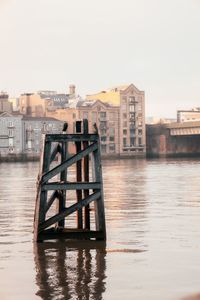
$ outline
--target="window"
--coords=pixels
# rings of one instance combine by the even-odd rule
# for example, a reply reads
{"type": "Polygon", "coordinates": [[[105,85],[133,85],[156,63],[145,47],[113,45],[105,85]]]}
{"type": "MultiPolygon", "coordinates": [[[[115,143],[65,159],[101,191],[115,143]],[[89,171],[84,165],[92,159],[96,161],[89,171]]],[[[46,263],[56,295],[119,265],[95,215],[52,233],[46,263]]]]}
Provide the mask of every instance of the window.
{"type": "Polygon", "coordinates": [[[140,137],[139,136],[138,141],[139,145],[142,145],[142,138],[140,137]]]}
{"type": "Polygon", "coordinates": [[[107,138],[106,136],[101,136],[101,140],[102,142],[106,142],[107,138]]]}
{"type": "Polygon", "coordinates": [[[107,122],[105,121],[101,121],[100,124],[100,129],[106,129],[107,127],[107,122]]]}
{"type": "Polygon", "coordinates": [[[138,131],[138,135],[142,135],[142,129],[139,129],[138,131]]]}
{"type": "Polygon", "coordinates": [[[114,144],[109,144],[109,152],[114,153],[115,151],[115,144],[113,143],[114,144]]]}
{"type": "Polygon", "coordinates": [[[14,137],[14,134],[13,129],[9,129],[8,132],[8,136],[10,137],[14,137]]]}
{"type": "Polygon", "coordinates": [[[114,142],[114,138],[115,140],[114,136],[110,136],[109,140],[113,142],[114,142]]]}
{"type": "Polygon", "coordinates": [[[127,129],[123,129],[123,135],[127,135],[127,129]]]}
{"type": "Polygon", "coordinates": [[[130,104],[134,104],[135,102],[135,98],[136,97],[133,96],[129,97],[129,102],[130,104]]]}
{"type": "Polygon", "coordinates": [[[101,119],[107,118],[106,117],[106,112],[100,112],[99,115],[101,119]]]}
{"type": "Polygon", "coordinates": [[[8,126],[9,127],[14,127],[14,125],[13,121],[9,121],[8,126]]]}
{"type": "Polygon", "coordinates": [[[135,106],[134,105],[130,105],[129,110],[131,112],[135,112],[135,106]]]}
{"type": "Polygon", "coordinates": [[[106,145],[101,145],[101,151],[102,153],[106,153],[106,145]]]}
{"type": "Polygon", "coordinates": [[[130,139],[130,146],[134,146],[135,144],[135,139],[136,138],[132,137],[130,139]]]}
{"type": "Polygon", "coordinates": [[[127,144],[127,139],[125,138],[123,138],[123,146],[126,146],[127,144]]]}
{"type": "Polygon", "coordinates": [[[100,135],[103,135],[101,136],[106,135],[107,132],[106,129],[100,129],[100,135]]]}

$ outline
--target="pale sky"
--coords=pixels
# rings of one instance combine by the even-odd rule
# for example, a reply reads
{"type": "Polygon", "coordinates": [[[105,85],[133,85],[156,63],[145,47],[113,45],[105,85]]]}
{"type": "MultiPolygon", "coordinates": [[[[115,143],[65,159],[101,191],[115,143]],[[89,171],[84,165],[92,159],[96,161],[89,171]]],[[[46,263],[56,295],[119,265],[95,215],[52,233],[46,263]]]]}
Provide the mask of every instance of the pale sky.
{"type": "Polygon", "coordinates": [[[6,91],[12,96],[17,96],[21,93],[47,89],[62,92],[68,92],[68,85],[72,83],[76,85],[78,93],[82,96],[100,91],[118,85],[132,83],[146,94],[146,116],[175,117],[177,109],[189,109],[200,105],[200,0],[78,0],[0,0],[0,90],[6,91]]]}

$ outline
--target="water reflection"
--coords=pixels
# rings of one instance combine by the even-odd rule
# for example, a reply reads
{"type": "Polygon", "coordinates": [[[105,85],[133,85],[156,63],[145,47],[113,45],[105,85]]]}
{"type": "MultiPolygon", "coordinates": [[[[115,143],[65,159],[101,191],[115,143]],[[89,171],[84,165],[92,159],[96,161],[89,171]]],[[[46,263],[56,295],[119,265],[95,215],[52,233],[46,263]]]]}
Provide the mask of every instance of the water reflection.
{"type": "Polygon", "coordinates": [[[57,243],[49,242],[34,244],[34,251],[36,270],[36,283],[38,287],[38,291],[36,295],[45,300],[51,299],[74,299],[85,300],[90,299],[101,300],[106,289],[105,283],[106,275],[106,250],[104,242],[83,242],[59,242],[57,243]]]}

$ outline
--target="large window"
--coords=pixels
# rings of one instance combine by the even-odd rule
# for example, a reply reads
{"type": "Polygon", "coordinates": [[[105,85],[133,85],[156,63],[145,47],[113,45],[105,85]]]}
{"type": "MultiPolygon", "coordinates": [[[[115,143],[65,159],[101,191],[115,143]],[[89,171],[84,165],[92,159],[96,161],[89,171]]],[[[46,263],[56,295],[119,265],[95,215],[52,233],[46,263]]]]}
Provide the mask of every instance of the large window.
{"type": "Polygon", "coordinates": [[[106,112],[101,112],[99,113],[100,119],[105,119],[106,117],[106,112]]]}
{"type": "Polygon", "coordinates": [[[109,144],[109,152],[114,153],[115,151],[115,144],[113,143],[111,144],[109,144]]]}
{"type": "Polygon", "coordinates": [[[101,136],[101,140],[102,142],[106,142],[107,138],[106,136],[101,136]]]}
{"type": "Polygon", "coordinates": [[[123,138],[123,146],[126,146],[127,144],[127,139],[125,138],[123,138]]]}
{"type": "Polygon", "coordinates": [[[130,139],[130,146],[134,146],[135,144],[135,139],[136,138],[132,137],[130,139]]]}
{"type": "Polygon", "coordinates": [[[103,144],[102,146],[101,144],[101,151],[102,153],[106,153],[107,148],[106,150],[107,146],[103,144]]]}
{"type": "Polygon", "coordinates": [[[130,105],[129,110],[131,112],[135,112],[135,105],[130,105]]]}

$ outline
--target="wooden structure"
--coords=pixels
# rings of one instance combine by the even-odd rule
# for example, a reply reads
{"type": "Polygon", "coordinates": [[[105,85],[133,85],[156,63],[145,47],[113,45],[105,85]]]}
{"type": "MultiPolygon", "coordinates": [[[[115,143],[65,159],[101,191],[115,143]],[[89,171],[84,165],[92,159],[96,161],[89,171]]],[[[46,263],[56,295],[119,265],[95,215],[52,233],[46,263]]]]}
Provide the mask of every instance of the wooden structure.
{"type": "Polygon", "coordinates": [[[106,240],[106,234],[103,192],[100,147],[98,130],[92,134],[88,134],[88,120],[76,121],[76,134],[66,134],[67,124],[66,122],[63,129],[63,134],[47,134],[43,136],[43,147],[40,164],[40,172],[38,176],[38,181],[34,222],[34,241],[40,241],[50,239],[74,239],[72,238],[106,240]],[[70,143],[75,145],[76,154],[70,156],[68,152],[68,147],[70,143]],[[72,228],[68,226],[72,220],[71,216],[74,212],[76,216],[76,227],[72,228]],[[74,181],[68,181],[70,170],[74,167],[73,172],[75,175],[74,181]],[[69,193],[74,191],[74,200],[70,199],[69,193]]]}

